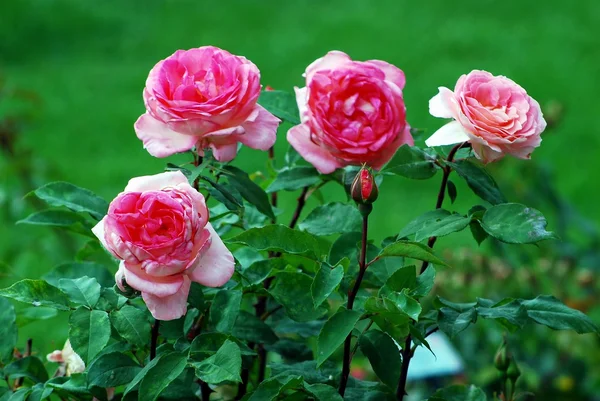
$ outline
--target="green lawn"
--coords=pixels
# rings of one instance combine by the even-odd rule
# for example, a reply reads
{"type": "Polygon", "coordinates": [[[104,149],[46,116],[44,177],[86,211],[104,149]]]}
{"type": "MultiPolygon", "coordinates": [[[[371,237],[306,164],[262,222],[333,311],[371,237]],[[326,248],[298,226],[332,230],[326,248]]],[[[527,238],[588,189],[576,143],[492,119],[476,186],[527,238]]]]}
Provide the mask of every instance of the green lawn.
{"type": "MultiPolygon", "coordinates": [[[[148,71],[159,60],[179,49],[212,44],[251,59],[262,71],[262,83],[285,91],[303,83],[301,74],[310,62],[332,49],[343,50],[356,59],[380,58],[401,67],[407,75],[405,95],[409,124],[432,132],[444,122],[428,115],[428,101],[440,86],[453,86],[458,76],[477,68],[509,76],[526,88],[542,105],[561,104],[565,112],[559,125],[545,135],[542,147],[533,154],[535,162],[549,164],[555,173],[556,183],[569,200],[598,225],[600,214],[596,197],[600,192],[596,171],[600,166],[600,128],[596,121],[600,106],[597,81],[600,74],[600,3],[596,0],[509,0],[411,1],[389,0],[281,1],[269,0],[172,1],[4,0],[0,9],[0,72],[9,85],[37,92],[42,102],[36,109],[36,118],[19,136],[20,149],[32,149],[34,157],[29,161],[38,185],[50,179],[66,180],[89,188],[111,200],[131,177],[159,172],[167,161],[150,158],[133,132],[133,123],[144,110],[141,93],[148,71]]],[[[58,241],[43,241],[49,230],[12,225],[22,214],[2,196],[0,207],[13,213],[4,213],[0,234],[0,260],[6,263],[4,284],[23,276],[35,278],[69,256],[55,251],[58,241]]],[[[374,237],[380,239],[395,232],[417,214],[434,207],[439,177],[425,183],[392,178],[386,181],[374,213],[374,237]]],[[[262,169],[265,154],[245,148],[234,164],[251,170],[262,169]]],[[[493,167],[494,174],[518,180],[511,172],[520,161],[506,160],[493,167]]],[[[465,186],[459,185],[459,201],[453,207],[462,212],[474,199],[465,186]]],[[[14,183],[7,161],[2,161],[2,186],[14,183]]],[[[285,131],[281,130],[276,152],[281,155],[286,150],[285,131]]],[[[327,194],[338,198],[342,192],[333,189],[327,194]]],[[[475,247],[474,241],[465,239],[464,244],[475,247]]],[[[454,245],[440,240],[440,247],[454,245]]]]}

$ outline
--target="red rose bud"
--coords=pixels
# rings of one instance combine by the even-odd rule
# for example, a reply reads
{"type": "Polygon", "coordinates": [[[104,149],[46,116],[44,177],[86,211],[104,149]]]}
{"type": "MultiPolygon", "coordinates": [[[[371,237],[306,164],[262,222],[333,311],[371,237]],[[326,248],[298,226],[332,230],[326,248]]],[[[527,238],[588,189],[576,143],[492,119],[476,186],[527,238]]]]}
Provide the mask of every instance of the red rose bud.
{"type": "Polygon", "coordinates": [[[378,189],[373,176],[369,169],[363,167],[356,176],[351,186],[351,196],[354,201],[359,204],[371,204],[378,198],[378,189]]]}

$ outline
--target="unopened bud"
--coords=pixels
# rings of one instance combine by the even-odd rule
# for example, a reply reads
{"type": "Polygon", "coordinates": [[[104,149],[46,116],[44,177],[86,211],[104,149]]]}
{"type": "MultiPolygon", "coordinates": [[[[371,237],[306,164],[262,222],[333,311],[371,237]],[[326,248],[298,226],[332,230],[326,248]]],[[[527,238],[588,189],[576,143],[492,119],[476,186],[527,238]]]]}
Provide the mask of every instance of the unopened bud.
{"type": "Polygon", "coordinates": [[[371,204],[378,198],[378,189],[373,176],[368,168],[363,167],[356,175],[352,184],[350,192],[353,200],[360,205],[366,205],[371,204]]]}
{"type": "Polygon", "coordinates": [[[498,350],[495,356],[494,363],[496,369],[502,372],[506,372],[509,367],[511,360],[509,353],[507,349],[505,341],[503,341],[498,350]]]}
{"type": "Polygon", "coordinates": [[[514,384],[517,380],[520,377],[521,373],[514,358],[511,358],[510,364],[506,372],[507,376],[511,381],[514,384]]]}

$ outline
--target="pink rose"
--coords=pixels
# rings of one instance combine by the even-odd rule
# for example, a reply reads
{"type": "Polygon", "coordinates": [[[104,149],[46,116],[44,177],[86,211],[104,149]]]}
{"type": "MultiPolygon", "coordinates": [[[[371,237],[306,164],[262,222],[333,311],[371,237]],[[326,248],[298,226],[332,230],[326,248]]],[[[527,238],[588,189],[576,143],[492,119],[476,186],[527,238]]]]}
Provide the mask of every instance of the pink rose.
{"type": "Polygon", "coordinates": [[[229,280],[234,270],[234,259],[209,222],[209,216],[204,197],[189,185],[185,176],[180,172],[167,172],[152,176],[138,177],[130,180],[124,191],[111,202],[108,213],[93,229],[94,234],[98,237],[106,249],[122,261],[116,276],[117,285],[122,288],[122,279],[126,281],[129,286],[139,291],[153,316],[160,320],[173,320],[185,315],[191,280],[210,287],[221,286],[229,280]]]}
{"type": "Polygon", "coordinates": [[[475,70],[460,77],[453,92],[446,87],[440,87],[437,95],[430,100],[429,107],[430,113],[436,117],[455,119],[441,128],[426,141],[427,146],[440,146],[469,141],[477,157],[486,163],[501,159],[506,153],[522,159],[529,159],[532,151],[541,144],[541,134],[546,126],[539,104],[520,86],[505,76],[494,76],[488,72],[475,70]]]}
{"type": "Polygon", "coordinates": [[[302,123],[288,130],[287,138],[291,145],[320,172],[326,174],[344,166],[366,164],[377,170],[388,162],[399,147],[404,144],[414,144],[406,119],[402,90],[405,84],[405,74],[396,67],[383,61],[375,60],[363,62],[352,61],[344,52],[332,51],[322,58],[317,60],[307,67],[305,75],[307,87],[295,90],[302,123]]]}
{"type": "Polygon", "coordinates": [[[207,46],[185,51],[179,50],[169,57],[156,64],[149,74],[143,94],[147,112],[137,120],[134,127],[137,135],[152,156],[164,157],[196,147],[199,153],[210,146],[216,159],[223,162],[229,161],[236,157],[238,142],[255,149],[267,150],[274,144],[279,120],[256,102],[260,93],[260,72],[254,64],[245,58],[214,47],[207,46]]]}

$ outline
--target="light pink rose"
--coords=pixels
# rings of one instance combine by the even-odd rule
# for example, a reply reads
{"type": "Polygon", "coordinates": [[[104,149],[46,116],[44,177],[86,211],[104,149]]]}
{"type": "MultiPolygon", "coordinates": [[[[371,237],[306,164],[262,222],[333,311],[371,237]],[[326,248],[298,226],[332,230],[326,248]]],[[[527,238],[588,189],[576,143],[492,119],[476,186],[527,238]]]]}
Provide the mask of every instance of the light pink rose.
{"type": "Polygon", "coordinates": [[[129,286],[141,292],[146,305],[155,318],[161,320],[174,320],[186,314],[189,289],[192,281],[211,287],[221,286],[229,280],[234,270],[234,259],[209,222],[209,213],[203,196],[189,185],[185,176],[180,172],[168,172],[152,176],[138,177],[130,180],[124,191],[111,202],[108,213],[92,230],[110,253],[122,261],[115,280],[122,289],[122,279],[126,281],[129,286]]]}
{"type": "Polygon", "coordinates": [[[255,149],[267,150],[274,144],[279,120],[256,102],[260,93],[260,73],[257,67],[244,57],[233,55],[216,47],[206,46],[185,51],[180,49],[166,59],[158,62],[150,72],[143,95],[147,112],[140,117],[134,125],[136,133],[150,154],[156,157],[164,157],[196,147],[201,155],[206,148],[212,148],[215,159],[224,162],[229,161],[236,157],[238,142],[255,149]]]}
{"type": "Polygon", "coordinates": [[[373,168],[378,169],[388,162],[402,144],[413,144],[410,128],[407,123],[402,91],[405,84],[405,74],[396,67],[383,61],[375,60],[363,62],[352,61],[344,52],[332,51],[322,58],[317,60],[306,68],[306,87],[295,90],[302,123],[290,129],[287,135],[287,139],[300,155],[322,173],[326,174],[348,165],[361,165],[365,163],[373,168]]]}
{"type": "Polygon", "coordinates": [[[522,159],[529,159],[532,151],[541,144],[541,134],[546,126],[539,104],[520,86],[505,76],[494,76],[488,72],[475,70],[460,77],[453,92],[447,88],[441,86],[437,95],[430,100],[429,107],[430,113],[436,117],[455,119],[441,128],[426,141],[427,146],[440,146],[470,141],[477,157],[486,163],[501,159],[506,153],[522,159]]]}

